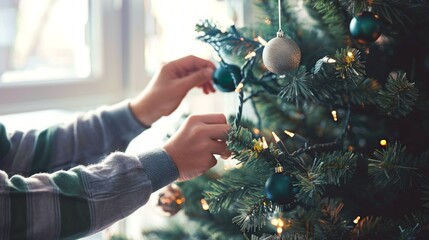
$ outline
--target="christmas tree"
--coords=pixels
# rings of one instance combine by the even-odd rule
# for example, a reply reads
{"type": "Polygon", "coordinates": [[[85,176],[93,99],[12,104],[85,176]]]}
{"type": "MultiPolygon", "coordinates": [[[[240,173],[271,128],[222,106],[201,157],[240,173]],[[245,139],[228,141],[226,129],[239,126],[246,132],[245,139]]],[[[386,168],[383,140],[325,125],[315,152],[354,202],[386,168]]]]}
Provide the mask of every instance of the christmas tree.
{"type": "Polygon", "coordinates": [[[221,172],[211,172],[199,178],[178,184],[183,195],[164,204],[171,207],[172,202],[182,209],[192,224],[192,233],[185,226],[144,232],[149,239],[384,239],[426,239],[429,234],[429,86],[429,3],[425,0],[256,0],[255,4],[259,10],[254,27],[238,29],[232,25],[225,31],[208,20],[195,25],[200,40],[212,46],[222,60],[213,76],[215,85],[222,91],[235,93],[240,101],[236,115],[232,117],[228,145],[237,164],[235,168],[221,172]],[[245,103],[253,108],[252,117],[248,117],[243,110],[245,103]]]}

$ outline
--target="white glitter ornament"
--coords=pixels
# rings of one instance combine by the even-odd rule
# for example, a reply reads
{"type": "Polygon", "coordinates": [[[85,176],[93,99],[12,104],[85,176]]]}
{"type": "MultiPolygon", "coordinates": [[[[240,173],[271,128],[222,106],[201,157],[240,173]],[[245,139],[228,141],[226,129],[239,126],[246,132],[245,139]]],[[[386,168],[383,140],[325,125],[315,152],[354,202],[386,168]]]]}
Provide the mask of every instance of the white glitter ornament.
{"type": "Polygon", "coordinates": [[[301,52],[297,44],[293,40],[289,38],[285,38],[281,30],[277,33],[277,37],[270,40],[264,48],[262,56],[263,62],[267,69],[271,72],[281,75],[285,74],[286,72],[297,68],[299,65],[301,58],[301,52]]]}

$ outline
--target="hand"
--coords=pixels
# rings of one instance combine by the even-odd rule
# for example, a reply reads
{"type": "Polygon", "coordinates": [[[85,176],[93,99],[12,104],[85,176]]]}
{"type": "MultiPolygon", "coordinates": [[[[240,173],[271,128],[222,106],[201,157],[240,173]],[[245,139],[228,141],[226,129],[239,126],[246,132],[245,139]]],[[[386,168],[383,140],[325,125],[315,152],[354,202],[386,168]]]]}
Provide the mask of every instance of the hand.
{"type": "Polygon", "coordinates": [[[197,86],[202,88],[205,94],[212,92],[216,92],[211,82],[212,78],[212,73],[215,68],[214,64],[209,61],[193,56],[188,56],[183,58],[170,62],[163,66],[158,73],[154,76],[149,84],[142,93],[130,102],[130,108],[139,121],[148,126],[163,116],[171,114],[179,105],[190,89],[197,86]]]}
{"type": "Polygon", "coordinates": [[[208,114],[206,115],[193,115],[188,118],[175,135],[170,138],[164,146],[165,150],[173,160],[179,172],[179,181],[189,180],[202,174],[212,167],[216,165],[216,160],[212,154],[218,154],[224,157],[228,157],[231,153],[227,149],[226,142],[227,136],[227,132],[230,128],[223,114],[208,114]]]}

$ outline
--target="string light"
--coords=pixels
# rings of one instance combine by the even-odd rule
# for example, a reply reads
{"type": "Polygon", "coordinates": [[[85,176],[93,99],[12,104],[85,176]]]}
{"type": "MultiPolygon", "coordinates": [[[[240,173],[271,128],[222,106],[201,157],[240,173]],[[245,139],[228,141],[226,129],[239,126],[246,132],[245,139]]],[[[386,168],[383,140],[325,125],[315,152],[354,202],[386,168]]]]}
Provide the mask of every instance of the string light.
{"type": "Polygon", "coordinates": [[[361,218],[362,217],[358,216],[353,220],[353,223],[357,224],[361,218]]]}
{"type": "Polygon", "coordinates": [[[336,63],[336,60],[330,57],[326,56],[323,58],[323,61],[326,63],[336,63]]]}
{"type": "Polygon", "coordinates": [[[270,222],[271,222],[272,225],[276,227],[276,232],[280,235],[283,231],[283,230],[288,228],[292,225],[292,221],[290,219],[272,218],[270,222]]]}
{"type": "Polygon", "coordinates": [[[275,132],[272,132],[272,134],[274,138],[279,149],[289,154],[289,153],[286,148],[286,147],[279,137],[277,135],[275,132]]]}
{"type": "Polygon", "coordinates": [[[262,37],[258,36],[257,39],[263,46],[267,45],[268,42],[264,39],[262,37]]]}
{"type": "Polygon", "coordinates": [[[292,138],[293,137],[295,136],[295,133],[285,130],[284,131],[288,136],[292,138]]]}
{"type": "Polygon", "coordinates": [[[260,134],[260,130],[257,128],[253,128],[253,132],[255,135],[259,135],[260,134]]]}
{"type": "Polygon", "coordinates": [[[205,198],[201,199],[201,203],[203,210],[207,211],[208,209],[209,211],[209,205],[205,199],[203,199],[205,198]]]}
{"type": "Polygon", "coordinates": [[[268,17],[267,16],[264,20],[265,24],[270,25],[271,23],[271,19],[268,17]]]}
{"type": "Polygon", "coordinates": [[[350,63],[355,61],[355,57],[353,53],[354,52],[349,51],[348,50],[347,55],[345,58],[345,62],[348,64],[350,64],[350,63]]]}
{"type": "Polygon", "coordinates": [[[332,111],[331,112],[333,119],[336,123],[337,120],[338,122],[337,111],[334,110],[332,111]]]}
{"type": "Polygon", "coordinates": [[[268,145],[266,141],[265,137],[262,137],[263,149],[268,149],[268,145]]]}
{"type": "Polygon", "coordinates": [[[245,57],[246,60],[251,58],[255,56],[256,56],[256,52],[252,51],[253,52],[248,53],[245,57]]]}
{"type": "Polygon", "coordinates": [[[380,145],[383,147],[387,146],[387,140],[383,139],[381,140],[380,141],[380,145]]]}
{"type": "Polygon", "coordinates": [[[236,88],[235,91],[237,93],[239,93],[244,86],[244,84],[240,82],[236,88]]]}

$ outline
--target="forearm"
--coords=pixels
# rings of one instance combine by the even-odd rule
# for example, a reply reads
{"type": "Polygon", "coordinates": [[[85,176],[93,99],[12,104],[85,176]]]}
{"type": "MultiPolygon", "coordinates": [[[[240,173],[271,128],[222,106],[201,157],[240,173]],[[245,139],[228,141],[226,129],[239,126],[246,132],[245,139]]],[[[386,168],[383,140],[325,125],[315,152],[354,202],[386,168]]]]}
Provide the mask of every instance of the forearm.
{"type": "Polygon", "coordinates": [[[11,135],[1,134],[0,145],[10,147],[2,151],[6,152],[1,156],[0,168],[11,175],[16,174],[27,176],[41,172],[51,172],[56,170],[67,169],[82,164],[86,165],[98,162],[103,157],[114,151],[123,151],[132,139],[146,129],[145,127],[136,120],[128,107],[128,102],[123,102],[116,105],[97,109],[79,116],[72,122],[59,125],[53,126],[42,131],[16,132],[11,135]]]}
{"type": "Polygon", "coordinates": [[[78,238],[99,231],[130,214],[142,205],[146,203],[151,193],[177,179],[178,175],[175,165],[164,151],[159,149],[136,156],[119,153],[112,154],[100,163],[89,166],[79,166],[66,171],[60,171],[50,174],[36,174],[27,178],[16,175],[9,178],[6,173],[0,170],[0,215],[0,239],[7,239],[26,238],[39,239],[78,238]]]}

